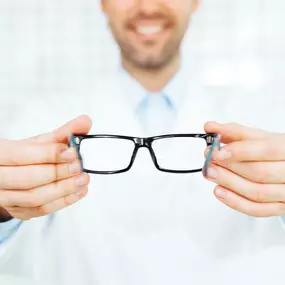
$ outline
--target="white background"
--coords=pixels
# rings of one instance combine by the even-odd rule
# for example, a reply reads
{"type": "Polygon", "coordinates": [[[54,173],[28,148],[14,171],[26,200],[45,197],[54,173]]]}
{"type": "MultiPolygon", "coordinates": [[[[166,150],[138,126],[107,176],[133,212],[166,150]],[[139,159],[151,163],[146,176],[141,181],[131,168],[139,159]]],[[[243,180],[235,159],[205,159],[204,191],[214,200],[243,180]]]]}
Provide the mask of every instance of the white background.
{"type": "MultiPolygon", "coordinates": [[[[118,63],[118,51],[108,31],[106,22],[99,8],[99,0],[0,0],[0,101],[1,107],[0,118],[1,128],[8,121],[13,120],[17,115],[17,110],[24,107],[36,97],[44,100],[45,96],[59,96],[63,93],[75,92],[79,94],[91,85],[95,78],[116,68],[118,63]]],[[[285,76],[285,19],[284,15],[285,7],[285,0],[202,0],[200,8],[194,18],[185,41],[184,50],[185,54],[189,60],[195,59],[198,64],[197,71],[201,76],[205,85],[209,86],[213,93],[228,93],[240,86],[250,92],[268,92],[268,96],[273,92],[279,92],[282,97],[284,90],[283,83],[285,76]]]]}

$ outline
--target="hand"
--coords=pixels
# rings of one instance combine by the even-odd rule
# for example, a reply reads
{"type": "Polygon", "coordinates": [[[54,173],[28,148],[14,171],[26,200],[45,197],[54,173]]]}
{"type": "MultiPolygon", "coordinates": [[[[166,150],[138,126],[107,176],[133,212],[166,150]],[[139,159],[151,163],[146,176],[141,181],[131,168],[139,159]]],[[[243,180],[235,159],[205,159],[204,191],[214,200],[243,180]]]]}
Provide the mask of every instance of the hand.
{"type": "Polygon", "coordinates": [[[89,176],[81,172],[81,168],[75,150],[67,147],[68,137],[70,133],[76,133],[87,134],[91,127],[91,120],[86,116],[81,116],[70,122],[53,132],[28,139],[15,141],[0,139],[0,215],[6,211],[13,217],[23,220],[27,220],[32,218],[50,214],[73,204],[82,198],[87,194],[89,181],[89,176]]]}
{"type": "Polygon", "coordinates": [[[208,133],[219,133],[222,137],[222,141],[225,145],[221,151],[216,150],[213,155],[213,159],[210,166],[207,179],[219,185],[214,189],[214,193],[218,199],[226,205],[233,209],[251,216],[261,217],[278,216],[285,215],[285,134],[272,133],[257,129],[245,127],[234,123],[226,124],[219,124],[214,122],[210,122],[205,125],[205,131],[208,133]]]}

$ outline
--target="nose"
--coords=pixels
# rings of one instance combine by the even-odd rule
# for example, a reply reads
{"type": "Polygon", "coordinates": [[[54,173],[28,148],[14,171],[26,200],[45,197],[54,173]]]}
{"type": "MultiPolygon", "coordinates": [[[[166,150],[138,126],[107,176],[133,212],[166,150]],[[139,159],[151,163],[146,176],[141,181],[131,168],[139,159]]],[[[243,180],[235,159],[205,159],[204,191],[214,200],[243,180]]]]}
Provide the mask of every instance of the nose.
{"type": "Polygon", "coordinates": [[[152,14],[156,13],[157,11],[158,5],[156,0],[140,0],[139,3],[140,9],[143,13],[151,15],[152,14]]]}

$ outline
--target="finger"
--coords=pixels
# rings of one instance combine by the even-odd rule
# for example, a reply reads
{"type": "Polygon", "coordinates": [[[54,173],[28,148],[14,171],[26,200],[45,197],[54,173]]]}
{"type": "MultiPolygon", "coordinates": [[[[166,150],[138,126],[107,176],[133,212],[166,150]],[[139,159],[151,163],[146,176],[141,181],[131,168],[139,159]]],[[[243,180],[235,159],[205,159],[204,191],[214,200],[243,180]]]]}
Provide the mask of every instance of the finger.
{"type": "Polygon", "coordinates": [[[0,189],[11,190],[28,190],[37,187],[41,185],[49,184],[53,182],[77,175],[81,172],[81,164],[79,160],[75,160],[69,163],[51,164],[34,165],[26,166],[20,166],[16,167],[6,166],[0,167],[0,189]]]}
{"type": "Polygon", "coordinates": [[[75,151],[71,149],[68,149],[67,145],[63,144],[55,143],[49,143],[43,144],[29,143],[20,141],[16,141],[0,140],[1,149],[0,154],[0,166],[16,166],[37,164],[54,163],[66,162],[67,161],[74,160],[77,156],[75,151]]]}
{"type": "Polygon", "coordinates": [[[223,187],[231,190],[231,191],[252,201],[259,202],[285,202],[285,184],[263,184],[255,183],[244,178],[222,167],[218,166],[212,163],[208,170],[208,174],[207,179],[223,187]]]}
{"type": "Polygon", "coordinates": [[[47,215],[55,212],[74,204],[86,196],[88,192],[88,187],[81,189],[81,191],[76,193],[71,194],[67,196],[60,198],[57,200],[45,205],[41,206],[38,208],[38,212],[42,215],[47,215]]]}
{"type": "Polygon", "coordinates": [[[22,221],[27,221],[33,218],[41,216],[38,214],[34,214],[33,216],[29,208],[11,207],[6,208],[6,209],[12,217],[22,221]]]}
{"type": "Polygon", "coordinates": [[[30,138],[26,141],[39,143],[40,142],[48,143],[52,142],[61,143],[65,143],[65,145],[68,141],[68,138],[70,134],[87,134],[90,130],[92,125],[92,121],[91,120],[88,116],[84,115],[82,115],[67,123],[61,127],[49,133],[30,138]]]}
{"type": "Polygon", "coordinates": [[[87,186],[89,182],[89,175],[84,173],[78,176],[66,179],[59,181],[26,191],[18,191],[0,190],[0,205],[3,207],[9,207],[13,206],[24,207],[36,207],[44,205],[52,202],[61,198],[77,192],[82,190],[82,188],[87,186]]]}
{"type": "Polygon", "coordinates": [[[258,203],[247,199],[233,192],[226,188],[219,186],[217,186],[214,191],[215,196],[224,204],[232,209],[250,216],[259,217],[284,216],[285,212],[285,204],[280,202],[272,203],[258,203]]]}
{"type": "Polygon", "coordinates": [[[223,167],[235,173],[240,176],[257,183],[268,184],[285,184],[285,161],[267,162],[246,162],[228,163],[225,161],[214,161],[214,163],[223,167]]]}
{"type": "Polygon", "coordinates": [[[88,192],[88,188],[83,188],[80,192],[69,194],[69,195],[59,199],[49,204],[38,207],[31,208],[19,207],[12,207],[6,208],[9,213],[14,217],[21,220],[29,220],[29,219],[47,215],[51,214],[70,206],[74,204],[86,196],[88,192]]]}
{"type": "Polygon", "coordinates": [[[213,159],[218,161],[219,160],[223,160],[227,159],[229,161],[280,161],[285,160],[285,135],[279,135],[273,137],[269,139],[250,141],[244,141],[234,142],[224,146],[220,151],[216,151],[213,155],[213,159]]]}
{"type": "Polygon", "coordinates": [[[251,140],[258,140],[266,138],[273,134],[273,133],[265,131],[260,129],[252,128],[235,123],[232,123],[220,124],[216,122],[207,122],[204,126],[205,132],[208,133],[215,133],[220,134],[222,138],[221,142],[226,144],[229,143],[236,141],[251,140]]]}

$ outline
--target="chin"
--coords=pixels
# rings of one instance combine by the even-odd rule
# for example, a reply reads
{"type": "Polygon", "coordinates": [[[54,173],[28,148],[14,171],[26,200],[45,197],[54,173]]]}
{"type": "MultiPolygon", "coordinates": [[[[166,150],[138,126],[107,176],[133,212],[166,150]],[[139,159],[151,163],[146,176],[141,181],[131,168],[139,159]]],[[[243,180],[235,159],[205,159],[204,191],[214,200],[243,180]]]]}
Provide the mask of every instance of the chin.
{"type": "Polygon", "coordinates": [[[149,55],[147,56],[141,56],[133,57],[131,60],[131,61],[135,67],[146,69],[160,69],[164,67],[170,63],[173,57],[172,56],[166,57],[165,57],[158,55],[149,55]]]}
{"type": "Polygon", "coordinates": [[[159,69],[167,65],[167,62],[163,61],[153,60],[149,60],[143,61],[145,60],[140,61],[138,60],[134,60],[136,61],[132,61],[134,66],[135,66],[142,69],[159,69]]]}

